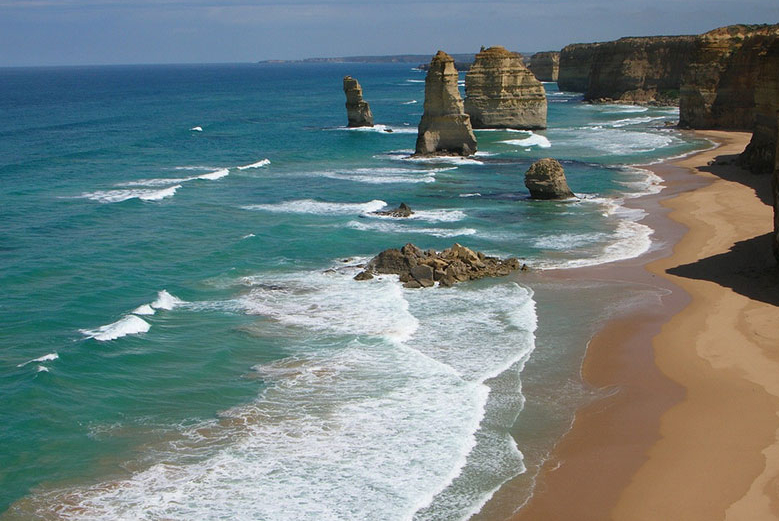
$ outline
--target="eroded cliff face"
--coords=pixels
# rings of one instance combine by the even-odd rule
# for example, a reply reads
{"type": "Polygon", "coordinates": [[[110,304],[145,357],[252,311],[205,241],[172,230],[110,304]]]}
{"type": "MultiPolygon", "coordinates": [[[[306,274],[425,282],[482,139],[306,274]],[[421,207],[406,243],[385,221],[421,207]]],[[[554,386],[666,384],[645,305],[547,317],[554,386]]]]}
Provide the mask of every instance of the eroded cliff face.
{"type": "Polygon", "coordinates": [[[758,77],[760,57],[779,36],[779,25],[767,25],[757,26],[735,25],[712,30],[700,36],[694,56],[684,75],[680,92],[680,127],[703,129],[752,130],[755,122],[755,94],[758,77]]]}
{"type": "Polygon", "coordinates": [[[755,113],[753,135],[749,144],[740,158],[740,163],[755,173],[770,173],[774,170],[779,129],[777,122],[777,114],[779,114],[779,38],[776,38],[759,58],[760,62],[755,89],[755,113]]]}
{"type": "Polygon", "coordinates": [[[538,80],[554,82],[558,81],[560,62],[560,52],[540,52],[532,55],[529,66],[528,67],[538,80]]]}
{"type": "Polygon", "coordinates": [[[358,81],[350,76],[343,77],[343,89],[346,96],[346,106],[348,122],[348,127],[353,127],[374,126],[373,116],[367,101],[363,100],[362,93],[362,89],[358,81]]]}
{"type": "Polygon", "coordinates": [[[572,44],[563,48],[560,53],[560,61],[558,77],[558,86],[561,91],[578,92],[584,92],[588,89],[590,73],[595,56],[602,43],[591,43],[587,44],[572,44]]]}
{"type": "MultiPolygon", "coordinates": [[[[779,140],[777,140],[777,146],[775,150],[775,156],[774,169],[772,181],[773,200],[774,210],[774,229],[773,240],[772,242],[774,255],[779,263],[779,140]]],[[[779,128],[779,113],[777,113],[776,122],[779,128]]]]}
{"type": "Polygon", "coordinates": [[[458,89],[458,74],[452,57],[443,51],[438,51],[431,61],[425,82],[425,91],[424,112],[418,127],[418,136],[416,144],[416,155],[461,155],[466,156],[474,154],[477,149],[476,139],[471,126],[470,117],[464,112],[464,105],[458,89]]]}
{"type": "Polygon", "coordinates": [[[547,103],[544,86],[523,63],[522,58],[500,46],[494,46],[479,52],[465,79],[466,95],[464,110],[470,117],[473,128],[546,129],[547,103]]]}
{"type": "Polygon", "coordinates": [[[587,88],[584,95],[585,100],[627,102],[677,104],[682,77],[694,53],[696,42],[696,36],[659,36],[657,37],[632,37],[599,44],[593,56],[587,88]]]}

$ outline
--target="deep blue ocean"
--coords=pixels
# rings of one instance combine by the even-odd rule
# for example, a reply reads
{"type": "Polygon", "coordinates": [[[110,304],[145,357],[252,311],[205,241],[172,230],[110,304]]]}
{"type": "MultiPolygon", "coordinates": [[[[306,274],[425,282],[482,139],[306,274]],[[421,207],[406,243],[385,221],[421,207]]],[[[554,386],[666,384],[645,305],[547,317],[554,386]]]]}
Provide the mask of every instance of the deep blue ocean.
{"type": "Polygon", "coordinates": [[[467,520],[507,479],[536,468],[590,391],[580,383],[579,364],[590,335],[621,303],[641,298],[643,289],[616,284],[569,286],[543,279],[543,270],[592,265],[635,257],[653,248],[652,230],[641,222],[643,211],[626,208],[625,200],[662,190],[661,179],[636,166],[710,146],[665,125],[679,118],[674,108],[584,104],[579,96],[546,83],[549,103],[548,131],[476,131],[479,153],[471,159],[411,159],[424,98],[424,74],[407,64],[246,64],[0,69],[0,513],[0,519],[467,520]],[[521,257],[535,273],[424,290],[404,290],[394,277],[354,282],[359,265],[381,250],[409,243],[440,250],[457,242],[493,255],[521,257]],[[534,159],[551,156],[561,161],[577,201],[530,201],[522,177],[534,159]],[[378,125],[372,129],[347,130],[341,79],[347,73],[359,79],[378,125]],[[404,202],[417,212],[411,219],[382,218],[369,213],[404,202]],[[545,391],[526,401],[521,387],[528,382],[545,391]]]}

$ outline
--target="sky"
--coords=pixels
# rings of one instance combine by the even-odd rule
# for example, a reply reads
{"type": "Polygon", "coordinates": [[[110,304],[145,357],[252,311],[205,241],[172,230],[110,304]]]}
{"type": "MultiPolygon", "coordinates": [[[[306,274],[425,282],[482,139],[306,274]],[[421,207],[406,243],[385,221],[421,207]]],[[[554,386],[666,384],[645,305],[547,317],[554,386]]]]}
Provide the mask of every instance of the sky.
{"type": "Polygon", "coordinates": [[[558,50],[570,43],[606,41],[625,36],[693,34],[736,23],[779,23],[779,0],[499,0],[495,1],[427,0],[222,0],[0,0],[0,66],[252,62],[271,59],[399,54],[434,54],[439,48],[451,53],[474,53],[482,46],[501,45],[519,52],[558,50]]]}

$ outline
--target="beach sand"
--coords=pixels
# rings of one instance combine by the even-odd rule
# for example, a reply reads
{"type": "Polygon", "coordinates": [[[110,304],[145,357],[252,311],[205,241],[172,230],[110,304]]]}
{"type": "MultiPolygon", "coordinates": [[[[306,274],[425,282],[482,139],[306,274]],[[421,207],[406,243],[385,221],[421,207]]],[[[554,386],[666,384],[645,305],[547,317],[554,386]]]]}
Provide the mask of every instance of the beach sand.
{"type": "Polygon", "coordinates": [[[748,133],[697,131],[720,145],[716,148],[650,168],[664,179],[667,187],[660,195],[643,198],[633,204],[650,212],[645,222],[654,228],[661,247],[637,260],[553,275],[558,277],[629,280],[667,290],[660,303],[642,307],[610,322],[590,341],[581,372],[586,383],[611,394],[578,410],[571,430],[561,439],[539,473],[533,497],[519,511],[516,499],[511,505],[512,483],[505,485],[476,519],[550,520],[750,520],[779,519],[779,271],[772,256],[769,236],[774,222],[769,199],[770,176],[756,176],[735,166],[735,158],[750,140],[748,133]]]}

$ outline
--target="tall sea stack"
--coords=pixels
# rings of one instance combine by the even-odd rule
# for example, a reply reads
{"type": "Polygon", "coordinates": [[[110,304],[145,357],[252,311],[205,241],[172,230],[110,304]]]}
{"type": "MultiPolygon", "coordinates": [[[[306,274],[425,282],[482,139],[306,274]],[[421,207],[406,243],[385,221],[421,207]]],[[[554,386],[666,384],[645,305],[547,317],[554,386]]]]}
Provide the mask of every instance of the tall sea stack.
{"type": "Polygon", "coordinates": [[[558,81],[560,60],[560,52],[552,51],[547,52],[534,53],[530,59],[530,63],[528,67],[538,80],[543,81],[555,82],[558,81]]]}
{"type": "Polygon", "coordinates": [[[466,88],[465,111],[470,117],[474,128],[546,129],[547,101],[543,85],[525,66],[520,56],[500,46],[494,46],[482,51],[477,54],[474,62],[466,76],[466,88]]]}
{"type": "Polygon", "coordinates": [[[343,77],[343,89],[346,96],[346,106],[348,121],[348,127],[370,127],[374,125],[373,118],[368,102],[363,100],[362,95],[362,89],[358,81],[350,76],[343,77]]]}
{"type": "Polygon", "coordinates": [[[438,51],[431,61],[425,82],[425,91],[424,112],[419,124],[415,155],[457,155],[466,156],[474,154],[477,148],[476,139],[472,129],[469,116],[465,113],[463,102],[458,91],[458,74],[452,57],[443,51],[438,51]]]}

